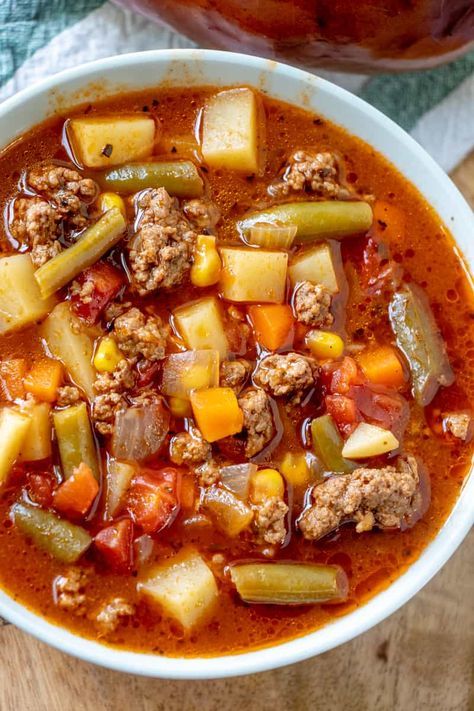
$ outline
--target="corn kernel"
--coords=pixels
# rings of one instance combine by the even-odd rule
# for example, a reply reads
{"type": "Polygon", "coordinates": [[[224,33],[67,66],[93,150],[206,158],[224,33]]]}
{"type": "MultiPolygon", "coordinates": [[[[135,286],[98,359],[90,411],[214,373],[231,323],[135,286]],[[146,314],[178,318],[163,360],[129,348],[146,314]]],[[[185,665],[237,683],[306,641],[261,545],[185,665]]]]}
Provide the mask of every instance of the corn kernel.
{"type": "Polygon", "coordinates": [[[190,275],[191,281],[195,286],[202,287],[211,286],[219,281],[222,265],[220,257],[216,247],[216,238],[211,235],[198,235],[196,245],[194,260],[190,275]]]}
{"type": "Polygon", "coordinates": [[[108,336],[101,339],[95,353],[94,360],[94,366],[98,372],[113,372],[118,364],[124,357],[117,345],[114,339],[108,336]]]}
{"type": "Polygon", "coordinates": [[[118,208],[120,210],[124,217],[126,217],[126,210],[124,201],[121,196],[115,193],[111,192],[106,192],[100,194],[97,200],[97,205],[101,214],[106,212],[114,207],[118,208]]]}
{"type": "Polygon", "coordinates": [[[190,417],[192,414],[192,410],[191,405],[189,401],[182,398],[171,396],[168,400],[169,407],[171,412],[174,417],[181,418],[190,417]]]}
{"type": "Polygon", "coordinates": [[[280,470],[287,482],[293,486],[303,486],[307,485],[311,478],[311,471],[304,453],[295,453],[287,452],[284,456],[280,464],[280,470]]]}
{"type": "Polygon", "coordinates": [[[312,330],[307,334],[306,343],[312,353],[316,358],[323,359],[339,358],[343,355],[344,349],[344,342],[340,336],[335,333],[317,330],[312,330]]]}
{"type": "Polygon", "coordinates": [[[284,481],[280,473],[274,469],[268,468],[256,472],[250,482],[250,492],[251,498],[254,503],[260,503],[271,497],[283,498],[284,494],[284,481]]]}

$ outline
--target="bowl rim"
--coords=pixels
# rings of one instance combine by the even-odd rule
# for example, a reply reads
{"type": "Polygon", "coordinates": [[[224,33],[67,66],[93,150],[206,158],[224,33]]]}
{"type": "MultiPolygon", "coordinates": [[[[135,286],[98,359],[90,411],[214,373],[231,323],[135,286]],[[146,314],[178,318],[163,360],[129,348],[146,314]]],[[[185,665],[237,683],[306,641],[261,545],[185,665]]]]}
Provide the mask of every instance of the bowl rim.
{"type": "MultiPolygon", "coordinates": [[[[427,583],[451,556],[467,534],[474,521],[474,480],[471,467],[455,505],[438,533],[413,564],[386,589],[377,594],[362,606],[325,626],[296,638],[267,647],[230,655],[197,658],[165,657],[147,653],[122,650],[81,637],[47,620],[16,601],[0,588],[0,615],[31,635],[56,648],[79,658],[114,670],[158,678],[198,680],[223,678],[264,671],[299,662],[327,651],[356,637],[396,611],[427,583]]],[[[269,72],[313,88],[316,84],[320,91],[339,100],[377,125],[419,162],[420,169],[428,172],[450,203],[453,215],[450,227],[453,237],[465,219],[468,226],[473,219],[471,210],[458,190],[434,160],[402,129],[390,119],[358,97],[327,81],[295,67],[244,54],[203,49],[166,49],[120,55],[85,63],[47,78],[15,94],[0,105],[0,120],[7,119],[9,113],[53,90],[57,90],[75,80],[81,80],[86,85],[92,73],[127,67],[137,68],[143,64],[176,62],[203,63],[249,67],[265,74],[269,72]]],[[[414,177],[410,175],[409,180],[421,190],[414,177]]],[[[9,138],[1,147],[6,147],[14,138],[9,138]]]]}

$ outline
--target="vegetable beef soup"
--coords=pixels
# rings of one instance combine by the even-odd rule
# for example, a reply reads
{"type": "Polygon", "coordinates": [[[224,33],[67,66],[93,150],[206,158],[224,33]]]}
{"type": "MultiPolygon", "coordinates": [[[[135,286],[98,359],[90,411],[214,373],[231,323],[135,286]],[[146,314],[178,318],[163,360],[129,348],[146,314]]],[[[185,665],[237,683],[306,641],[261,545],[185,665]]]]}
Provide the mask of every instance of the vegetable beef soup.
{"type": "Polygon", "coordinates": [[[275,644],[311,631],[358,607],[402,573],[436,534],[457,498],[471,458],[474,308],[470,283],[450,235],[414,188],[373,149],[320,117],[270,99],[246,87],[225,89],[162,89],[117,97],[52,118],[6,148],[0,156],[4,218],[0,264],[0,582],[11,597],[72,632],[120,647],[175,656],[219,655],[275,644]]]}

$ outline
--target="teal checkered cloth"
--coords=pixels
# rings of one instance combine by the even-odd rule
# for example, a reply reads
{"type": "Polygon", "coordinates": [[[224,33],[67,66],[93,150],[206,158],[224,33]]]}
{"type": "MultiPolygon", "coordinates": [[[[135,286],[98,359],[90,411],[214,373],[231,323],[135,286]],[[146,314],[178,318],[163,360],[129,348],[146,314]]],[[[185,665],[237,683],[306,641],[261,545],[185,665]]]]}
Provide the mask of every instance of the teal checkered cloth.
{"type": "MultiPolygon", "coordinates": [[[[168,47],[193,47],[188,39],[135,14],[129,13],[104,0],[4,0],[0,0],[0,101],[46,76],[79,63],[120,53],[168,47]]],[[[388,115],[413,135],[446,170],[450,170],[474,148],[474,52],[443,67],[423,72],[402,74],[388,74],[371,77],[322,71],[318,74],[358,94],[388,115]]]]}

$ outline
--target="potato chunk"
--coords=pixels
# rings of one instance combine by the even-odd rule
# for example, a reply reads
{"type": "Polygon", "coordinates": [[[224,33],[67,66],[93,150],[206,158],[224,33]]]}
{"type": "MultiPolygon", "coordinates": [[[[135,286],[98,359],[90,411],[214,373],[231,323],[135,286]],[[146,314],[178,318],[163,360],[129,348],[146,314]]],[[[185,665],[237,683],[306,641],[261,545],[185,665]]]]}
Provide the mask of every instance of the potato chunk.
{"type": "Polygon", "coordinates": [[[213,573],[195,549],[184,549],[177,555],[154,568],[146,579],[138,583],[138,590],[159,604],[167,614],[179,621],[185,630],[189,630],[205,619],[212,611],[218,597],[218,589],[213,573]]]}
{"type": "Polygon", "coordinates": [[[249,88],[237,88],[220,92],[211,98],[206,104],[203,115],[202,154],[206,163],[211,166],[250,173],[258,171],[258,139],[257,101],[254,93],[249,88]]]}
{"type": "Polygon", "coordinates": [[[342,450],[342,456],[349,459],[360,459],[380,455],[399,448],[399,442],[392,432],[376,426],[363,422],[359,424],[346,441],[342,450]]]}
{"type": "Polygon", "coordinates": [[[221,274],[220,286],[223,298],[236,302],[273,303],[283,303],[285,296],[288,256],[286,252],[268,251],[261,249],[251,249],[227,247],[222,247],[220,251],[223,267],[221,274]]]}
{"type": "Polygon", "coordinates": [[[2,445],[0,449],[0,485],[2,485],[6,480],[14,463],[18,457],[29,428],[31,420],[30,416],[12,408],[3,408],[0,412],[0,441],[2,445]]]}
{"type": "Polygon", "coordinates": [[[43,460],[51,455],[52,447],[52,442],[51,404],[46,402],[34,403],[27,401],[24,412],[31,417],[31,421],[25,437],[22,444],[18,459],[27,462],[43,460]]]}
{"type": "Polygon", "coordinates": [[[53,356],[62,362],[73,380],[85,393],[90,400],[94,395],[93,385],[95,380],[95,371],[92,364],[93,352],[93,342],[80,320],[72,313],[66,301],[57,305],[42,326],[41,332],[53,356]]]}
{"type": "Polygon", "coordinates": [[[229,346],[223,323],[220,309],[217,300],[212,297],[207,297],[178,308],[173,313],[176,326],[187,347],[194,350],[217,350],[221,358],[225,360],[229,346]]]}
{"type": "Polygon", "coordinates": [[[288,269],[289,278],[293,287],[299,282],[308,281],[315,284],[321,284],[333,293],[337,293],[339,289],[335,266],[331,248],[328,244],[322,243],[310,249],[305,251],[293,259],[288,269]]]}
{"type": "Polygon", "coordinates": [[[42,298],[37,282],[34,277],[35,270],[29,254],[16,254],[0,259],[0,334],[5,334],[11,331],[18,329],[45,317],[55,304],[55,298],[42,298]]]}
{"type": "Polygon", "coordinates": [[[119,165],[129,161],[142,159],[152,154],[155,140],[155,122],[151,117],[139,114],[126,116],[91,116],[72,119],[68,126],[68,135],[79,160],[85,167],[94,168],[99,168],[119,165]]]}

